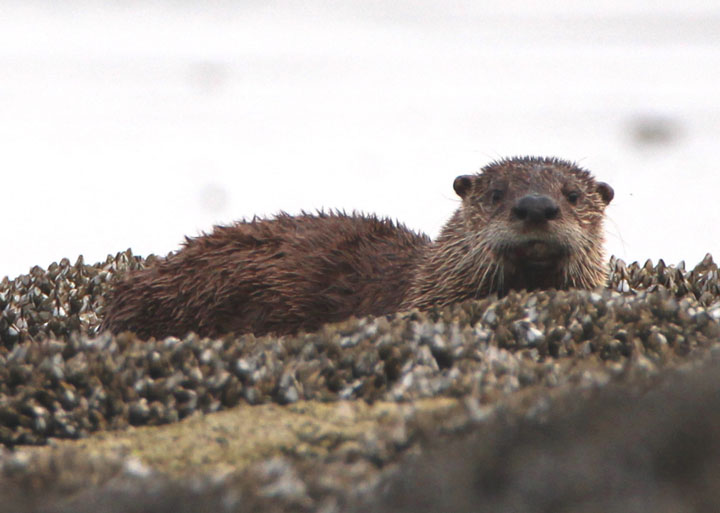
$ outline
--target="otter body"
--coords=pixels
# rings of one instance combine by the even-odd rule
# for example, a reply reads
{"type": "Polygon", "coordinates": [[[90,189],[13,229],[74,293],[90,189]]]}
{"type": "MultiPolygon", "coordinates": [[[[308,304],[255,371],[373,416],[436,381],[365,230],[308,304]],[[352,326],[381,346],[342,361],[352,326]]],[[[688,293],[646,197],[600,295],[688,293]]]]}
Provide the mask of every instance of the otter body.
{"type": "Polygon", "coordinates": [[[477,175],[459,176],[453,186],[463,202],[435,241],[384,218],[339,213],[293,216],[282,214],[271,220],[256,219],[216,229],[211,233],[186,241],[183,248],[146,269],[130,273],[115,286],[102,327],[116,333],[129,329],[142,337],[182,336],[191,331],[208,337],[227,333],[284,334],[318,329],[323,323],[340,321],[351,316],[380,315],[414,307],[425,308],[517,289],[558,288],[593,288],[605,282],[602,224],[605,206],[613,199],[612,187],[594,180],[590,173],[566,161],[546,158],[514,158],[491,163],[477,175]]]}
{"type": "Polygon", "coordinates": [[[412,273],[430,240],[390,221],[371,217],[321,213],[294,217],[282,214],[271,220],[255,220],[217,228],[210,234],[187,240],[182,250],[163,259],[149,268],[131,273],[116,286],[102,327],[117,332],[130,330],[142,337],[175,335],[182,336],[191,331],[213,337],[227,332],[280,333],[317,330],[323,323],[339,321],[351,316],[377,315],[396,310],[409,287],[412,273]]]}

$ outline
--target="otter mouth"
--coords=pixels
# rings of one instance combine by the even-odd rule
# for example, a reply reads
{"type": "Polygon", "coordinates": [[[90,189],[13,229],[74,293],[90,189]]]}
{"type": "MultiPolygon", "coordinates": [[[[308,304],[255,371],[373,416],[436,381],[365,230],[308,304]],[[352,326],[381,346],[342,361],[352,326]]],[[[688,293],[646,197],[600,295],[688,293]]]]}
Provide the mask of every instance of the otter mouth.
{"type": "Polygon", "coordinates": [[[523,266],[540,267],[546,268],[558,266],[564,257],[566,253],[565,249],[557,242],[544,240],[529,240],[516,245],[509,249],[508,255],[515,263],[523,266]]]}

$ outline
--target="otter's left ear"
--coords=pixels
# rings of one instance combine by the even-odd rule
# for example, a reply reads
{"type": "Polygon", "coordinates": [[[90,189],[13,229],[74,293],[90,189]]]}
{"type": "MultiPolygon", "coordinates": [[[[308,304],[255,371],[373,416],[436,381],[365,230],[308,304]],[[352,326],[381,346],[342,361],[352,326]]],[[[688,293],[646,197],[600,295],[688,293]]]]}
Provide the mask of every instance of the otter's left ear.
{"type": "Polygon", "coordinates": [[[608,184],[604,182],[598,182],[597,185],[597,191],[600,195],[604,202],[606,206],[611,202],[614,197],[614,191],[612,187],[608,184]]]}
{"type": "Polygon", "coordinates": [[[472,175],[463,175],[459,176],[454,180],[453,187],[455,191],[461,198],[465,198],[465,197],[469,192],[472,186],[472,175]]]}

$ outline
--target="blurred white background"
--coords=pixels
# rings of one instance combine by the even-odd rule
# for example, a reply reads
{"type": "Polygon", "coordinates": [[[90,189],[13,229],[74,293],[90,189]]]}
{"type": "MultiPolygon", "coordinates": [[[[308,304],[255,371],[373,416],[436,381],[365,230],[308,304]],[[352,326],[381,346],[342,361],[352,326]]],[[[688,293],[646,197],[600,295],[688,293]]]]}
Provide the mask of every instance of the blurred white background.
{"type": "Polygon", "coordinates": [[[609,212],[607,252],[629,260],[662,259],[695,265],[708,250],[720,259],[720,8],[707,1],[649,2],[608,1],[594,5],[572,1],[395,1],[156,1],[0,0],[0,203],[1,213],[0,276],[25,273],[30,267],[81,254],[91,263],[130,246],[136,254],[164,254],[177,248],[183,236],[246,217],[321,208],[355,209],[396,218],[433,236],[457,206],[451,181],[500,157],[519,155],[555,156],[576,161],[616,189],[609,212]]]}

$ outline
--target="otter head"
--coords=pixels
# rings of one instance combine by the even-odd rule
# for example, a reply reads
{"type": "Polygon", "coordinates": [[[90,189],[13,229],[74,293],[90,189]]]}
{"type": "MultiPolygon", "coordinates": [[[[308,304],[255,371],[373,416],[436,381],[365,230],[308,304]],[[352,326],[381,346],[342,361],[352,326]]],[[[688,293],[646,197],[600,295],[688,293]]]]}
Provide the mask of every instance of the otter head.
{"type": "Polygon", "coordinates": [[[525,157],[508,159],[490,163],[479,175],[459,176],[454,183],[454,190],[463,199],[459,215],[466,234],[484,247],[483,251],[491,254],[495,270],[490,288],[502,293],[510,289],[561,288],[576,287],[591,288],[602,283],[605,277],[603,247],[604,238],[602,226],[605,208],[611,201],[614,195],[613,189],[606,183],[595,181],[589,172],[569,162],[552,158],[535,158],[525,157]]]}

